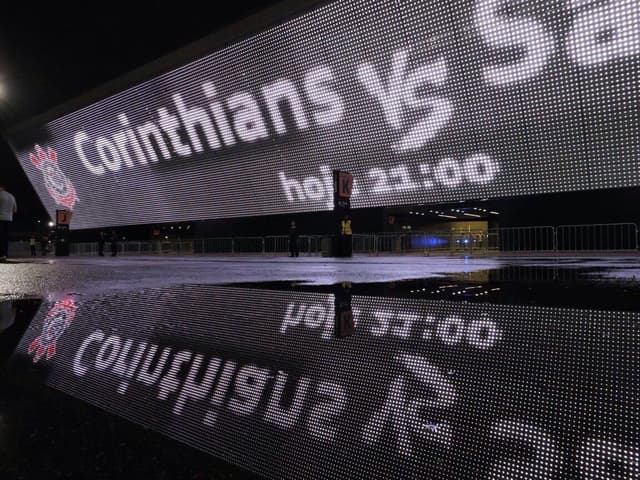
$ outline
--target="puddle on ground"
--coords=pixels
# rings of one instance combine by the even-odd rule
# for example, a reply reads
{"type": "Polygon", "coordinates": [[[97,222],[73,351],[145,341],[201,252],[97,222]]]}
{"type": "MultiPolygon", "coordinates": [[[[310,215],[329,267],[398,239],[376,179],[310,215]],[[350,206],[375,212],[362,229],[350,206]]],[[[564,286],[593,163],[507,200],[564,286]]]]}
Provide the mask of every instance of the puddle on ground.
{"type": "Polygon", "coordinates": [[[6,454],[0,464],[13,477],[34,478],[51,468],[59,474],[111,478],[137,471],[168,478],[218,478],[220,471],[232,478],[453,478],[457,479],[510,478],[629,479],[640,475],[640,395],[639,368],[640,312],[637,306],[638,288],[631,282],[593,280],[595,269],[539,267],[506,269],[392,283],[312,286],[292,282],[234,285],[185,285],[89,298],[71,296],[41,303],[18,303],[2,310],[3,338],[16,348],[6,369],[0,411],[6,454]],[[59,460],[71,449],[72,459],[59,460]]]}
{"type": "MultiPolygon", "coordinates": [[[[352,294],[431,300],[446,300],[456,302],[485,303],[512,305],[548,306],[570,308],[585,308],[609,311],[640,311],[640,283],[626,277],[620,278],[609,268],[599,267],[577,268],[567,268],[543,266],[513,266],[505,268],[443,275],[436,277],[389,282],[349,284],[352,294]]],[[[313,285],[296,281],[231,284],[237,287],[268,289],[296,292],[317,292],[332,293],[340,289],[340,285],[313,285]]]]}

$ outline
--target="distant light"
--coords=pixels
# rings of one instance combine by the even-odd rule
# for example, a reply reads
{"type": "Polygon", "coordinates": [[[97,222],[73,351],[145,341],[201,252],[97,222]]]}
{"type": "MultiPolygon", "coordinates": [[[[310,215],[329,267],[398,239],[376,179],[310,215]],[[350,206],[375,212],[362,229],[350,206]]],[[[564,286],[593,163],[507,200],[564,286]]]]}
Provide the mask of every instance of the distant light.
{"type": "Polygon", "coordinates": [[[41,223],[41,221],[39,220],[37,220],[37,223],[41,223]]]}
{"type": "Polygon", "coordinates": [[[49,221],[48,224],[49,227],[53,227],[54,226],[54,222],[53,221],[49,221]]]}
{"type": "Polygon", "coordinates": [[[171,225],[171,229],[174,229],[173,225],[172,227],[171,225]]]}
{"type": "Polygon", "coordinates": [[[182,227],[180,226],[177,228],[182,229],[182,227]]]}
{"type": "Polygon", "coordinates": [[[495,215],[499,215],[499,212],[492,211],[488,212],[495,215]]]}
{"type": "Polygon", "coordinates": [[[410,210],[409,214],[413,214],[415,212],[411,211],[410,210]]]}
{"type": "Polygon", "coordinates": [[[168,239],[168,236],[163,237],[166,239],[168,239]]]}
{"type": "Polygon", "coordinates": [[[456,219],[458,217],[453,216],[440,214],[441,215],[437,215],[440,217],[452,219],[456,219]]]}
{"type": "Polygon", "coordinates": [[[481,218],[481,215],[474,214],[468,213],[464,212],[466,213],[463,213],[463,215],[477,218],[481,218]]]}

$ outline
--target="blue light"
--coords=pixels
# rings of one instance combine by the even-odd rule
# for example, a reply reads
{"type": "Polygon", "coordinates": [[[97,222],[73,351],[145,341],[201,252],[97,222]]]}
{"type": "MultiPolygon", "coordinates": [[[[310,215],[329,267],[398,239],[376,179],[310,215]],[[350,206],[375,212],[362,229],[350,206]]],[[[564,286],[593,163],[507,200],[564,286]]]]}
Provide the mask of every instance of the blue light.
{"type": "Polygon", "coordinates": [[[433,236],[421,236],[417,237],[412,237],[412,248],[416,249],[423,248],[431,248],[440,246],[444,245],[448,243],[447,239],[442,238],[433,236]]]}

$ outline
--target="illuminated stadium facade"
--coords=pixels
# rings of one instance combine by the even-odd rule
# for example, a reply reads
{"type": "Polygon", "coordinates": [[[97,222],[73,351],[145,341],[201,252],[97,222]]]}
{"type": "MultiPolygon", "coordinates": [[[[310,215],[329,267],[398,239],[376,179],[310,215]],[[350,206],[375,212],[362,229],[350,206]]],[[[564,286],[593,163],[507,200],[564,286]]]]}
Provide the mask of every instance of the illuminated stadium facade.
{"type": "Polygon", "coordinates": [[[634,1],[531,3],[516,11],[507,1],[447,1],[408,2],[401,8],[394,2],[341,1],[326,3],[309,2],[295,9],[288,3],[236,26],[11,131],[7,135],[16,155],[49,213],[66,206],[59,200],[75,193],[73,228],[78,229],[324,211],[332,208],[331,169],[342,168],[355,174],[352,208],[425,204],[640,186],[640,175],[635,165],[639,147],[636,73],[638,69],[640,7],[634,1]],[[34,161],[40,148],[55,155],[57,167],[47,173],[34,161]]]}

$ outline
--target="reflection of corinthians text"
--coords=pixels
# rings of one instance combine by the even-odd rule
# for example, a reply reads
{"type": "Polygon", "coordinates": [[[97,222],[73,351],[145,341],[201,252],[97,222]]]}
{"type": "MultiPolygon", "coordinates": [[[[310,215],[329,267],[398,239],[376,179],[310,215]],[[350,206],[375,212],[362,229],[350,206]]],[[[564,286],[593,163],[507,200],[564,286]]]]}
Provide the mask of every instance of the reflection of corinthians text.
{"type": "MultiPolygon", "coordinates": [[[[459,397],[458,389],[449,374],[420,355],[400,352],[393,356],[393,368],[390,383],[382,381],[375,387],[383,392],[383,400],[371,404],[359,425],[346,421],[357,391],[331,378],[319,378],[314,375],[297,374],[256,363],[248,363],[184,349],[179,349],[107,334],[96,329],[83,340],[74,357],[73,372],[76,377],[85,377],[89,370],[115,380],[118,395],[127,395],[131,386],[153,391],[152,402],[172,402],[171,414],[178,419],[197,405],[202,413],[200,424],[206,428],[215,428],[221,415],[250,419],[285,432],[302,431],[320,444],[338,442],[355,427],[357,438],[363,447],[385,446],[390,441],[393,453],[407,459],[420,459],[425,444],[448,451],[456,447],[458,434],[451,423],[459,397]]],[[[640,452],[605,437],[583,438],[577,445],[565,446],[547,430],[518,420],[504,418],[494,420],[487,427],[487,439],[494,444],[517,445],[522,454],[487,458],[486,478],[511,478],[518,472],[526,472],[527,478],[559,478],[565,462],[574,462],[563,454],[570,448],[582,478],[635,478],[640,471],[640,452]],[[607,476],[618,471],[619,476],[607,476]]],[[[181,428],[177,419],[172,428],[181,428]]]]}

